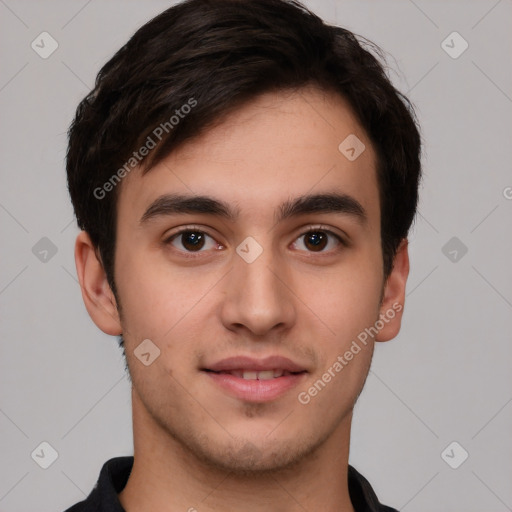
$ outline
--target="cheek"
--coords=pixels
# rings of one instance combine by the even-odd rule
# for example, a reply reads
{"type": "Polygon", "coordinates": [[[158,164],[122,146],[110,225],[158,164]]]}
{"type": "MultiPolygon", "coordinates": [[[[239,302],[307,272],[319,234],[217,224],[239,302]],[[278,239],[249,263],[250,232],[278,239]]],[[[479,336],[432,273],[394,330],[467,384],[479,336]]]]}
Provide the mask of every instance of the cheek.
{"type": "Polygon", "coordinates": [[[363,387],[370,366],[373,349],[373,344],[353,351],[349,350],[330,359],[328,363],[299,390],[296,397],[300,410],[315,422],[321,424],[335,424],[342,420],[345,415],[351,411],[363,387]],[[350,360],[346,357],[350,353],[350,360]]]}
{"type": "Polygon", "coordinates": [[[300,290],[298,295],[305,298],[303,302],[325,329],[324,340],[336,350],[340,350],[368,326],[373,325],[378,318],[382,283],[381,261],[371,256],[366,256],[360,253],[354,253],[342,264],[332,271],[297,275],[296,279],[300,290]]]}
{"type": "Polygon", "coordinates": [[[311,310],[318,313],[318,317],[325,327],[321,336],[318,321],[310,317],[317,326],[310,324],[310,333],[315,341],[315,350],[318,357],[318,365],[314,373],[305,385],[299,391],[297,402],[305,407],[304,412],[312,417],[319,416],[325,422],[341,420],[340,416],[350,410],[363,387],[371,362],[374,345],[371,328],[379,318],[379,301],[381,289],[381,278],[378,272],[368,270],[357,272],[351,266],[351,273],[339,272],[330,276],[328,280],[328,286],[317,286],[317,293],[309,293],[307,304],[311,310]]]}
{"type": "Polygon", "coordinates": [[[174,268],[161,257],[156,258],[149,255],[125,254],[120,255],[116,263],[118,270],[116,280],[122,307],[123,328],[128,331],[128,337],[137,338],[147,338],[164,341],[182,322],[187,320],[190,312],[194,310],[199,299],[207,295],[209,291],[219,279],[215,270],[206,273],[185,268],[181,269],[174,268]]]}

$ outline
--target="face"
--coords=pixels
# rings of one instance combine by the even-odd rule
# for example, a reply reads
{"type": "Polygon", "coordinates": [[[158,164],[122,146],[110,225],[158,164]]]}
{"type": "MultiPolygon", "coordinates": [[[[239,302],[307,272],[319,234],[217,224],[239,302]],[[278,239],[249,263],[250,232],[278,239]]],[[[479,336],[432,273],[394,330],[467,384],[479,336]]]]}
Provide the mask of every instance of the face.
{"type": "MultiPolygon", "coordinates": [[[[268,93],[256,99],[205,134],[177,150],[144,175],[135,172],[124,179],[119,197],[115,273],[127,359],[133,384],[134,416],[202,461],[231,470],[268,470],[289,467],[338,437],[348,435],[352,408],[363,386],[370,364],[374,340],[363,332],[374,326],[392,297],[386,291],[382,267],[379,196],[372,145],[345,102],[336,96],[306,88],[298,93],[268,93]],[[366,149],[353,161],[337,148],[351,133],[364,143],[366,149]]],[[[396,333],[399,315],[384,324],[396,333]]]]}

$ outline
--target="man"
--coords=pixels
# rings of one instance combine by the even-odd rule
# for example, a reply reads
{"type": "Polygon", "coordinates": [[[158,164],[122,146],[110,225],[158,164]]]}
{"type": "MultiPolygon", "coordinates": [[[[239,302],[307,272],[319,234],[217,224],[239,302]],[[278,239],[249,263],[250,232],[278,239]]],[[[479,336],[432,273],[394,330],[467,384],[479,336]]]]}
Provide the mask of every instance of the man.
{"type": "Polygon", "coordinates": [[[379,502],[369,484],[348,462],[352,411],[368,374],[375,341],[389,341],[399,332],[409,266],[406,238],[416,210],[420,165],[420,139],[410,104],[391,85],[378,61],[349,31],[327,25],[294,0],[190,0],[172,7],[142,27],[100,71],[94,90],[81,102],[71,128],[67,164],[69,188],[80,228],[74,253],[85,306],[98,328],[121,339],[132,383],[134,456],[108,460],[91,495],[69,511],[318,511],[393,511],[379,502]]]}

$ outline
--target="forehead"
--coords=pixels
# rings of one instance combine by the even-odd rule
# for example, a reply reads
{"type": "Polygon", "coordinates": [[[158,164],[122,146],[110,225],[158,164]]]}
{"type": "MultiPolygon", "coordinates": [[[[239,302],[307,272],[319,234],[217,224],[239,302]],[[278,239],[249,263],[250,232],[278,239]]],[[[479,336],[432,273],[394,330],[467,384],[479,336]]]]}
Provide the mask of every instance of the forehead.
{"type": "Polygon", "coordinates": [[[299,196],[309,193],[337,192],[355,196],[371,214],[373,209],[378,217],[378,191],[375,166],[375,155],[369,139],[346,101],[338,95],[310,88],[293,92],[282,91],[263,94],[232,113],[216,125],[177,149],[145,174],[139,171],[132,173],[123,180],[118,208],[120,214],[124,212],[126,205],[142,214],[142,209],[164,193],[208,195],[236,203],[240,210],[270,208],[292,196],[299,196]]]}

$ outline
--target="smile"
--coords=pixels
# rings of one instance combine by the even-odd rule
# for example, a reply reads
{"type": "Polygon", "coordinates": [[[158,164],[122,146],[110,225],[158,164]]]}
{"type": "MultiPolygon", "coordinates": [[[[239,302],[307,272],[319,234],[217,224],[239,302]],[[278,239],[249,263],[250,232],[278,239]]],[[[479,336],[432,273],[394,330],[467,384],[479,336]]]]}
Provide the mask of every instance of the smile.
{"type": "Polygon", "coordinates": [[[233,376],[247,380],[269,380],[277,378],[284,376],[292,375],[293,373],[286,370],[280,369],[266,370],[260,371],[246,370],[238,369],[240,370],[235,370],[215,372],[215,373],[233,375],[233,376]]]}
{"type": "Polygon", "coordinates": [[[260,359],[240,355],[227,358],[212,363],[200,369],[209,379],[216,389],[230,396],[246,402],[267,402],[275,400],[300,384],[308,373],[305,366],[290,359],[279,355],[275,355],[260,359]]]}

